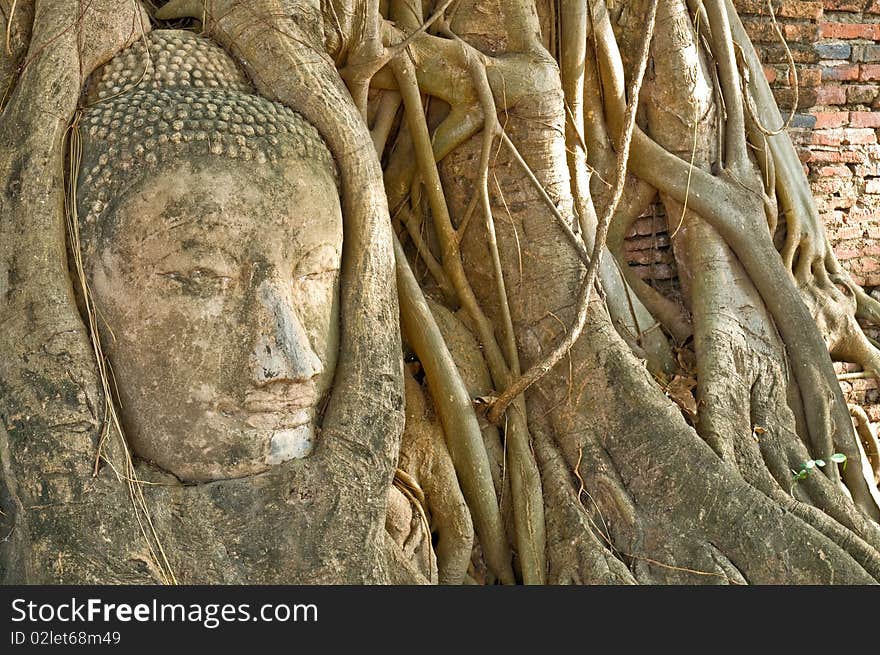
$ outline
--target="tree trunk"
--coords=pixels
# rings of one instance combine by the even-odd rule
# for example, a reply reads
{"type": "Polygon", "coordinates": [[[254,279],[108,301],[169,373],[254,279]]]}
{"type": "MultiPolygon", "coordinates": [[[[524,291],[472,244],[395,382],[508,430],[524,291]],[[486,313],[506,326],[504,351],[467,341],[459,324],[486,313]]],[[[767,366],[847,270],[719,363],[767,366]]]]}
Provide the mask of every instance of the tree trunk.
{"type": "Polygon", "coordinates": [[[832,369],[829,353],[871,365],[877,355],[855,321],[880,312],[843,273],[829,248],[787,136],[754,68],[753,52],[731,4],[720,0],[461,1],[457,3],[277,0],[146,3],[93,3],[80,20],[66,2],[31,0],[14,15],[0,2],[18,50],[0,63],[0,82],[15,87],[0,115],[0,297],[4,329],[0,338],[0,456],[3,466],[0,525],[13,535],[0,549],[0,570],[7,582],[248,583],[524,582],[529,583],[815,584],[880,582],[880,511],[873,476],[864,476],[858,441],[832,369]],[[235,56],[260,94],[295,110],[317,128],[337,162],[344,219],[341,356],[316,452],[249,477],[189,485],[130,453],[114,411],[114,393],[96,335],[102,328],[76,267],[78,245],[65,223],[66,132],[89,74],[153,28],[198,30],[235,56]],[[635,283],[619,256],[623,232],[658,192],[666,210],[687,307],[635,283]],[[504,392],[536,371],[525,391],[503,406],[504,392]],[[786,224],[789,240],[781,255],[772,247],[777,224],[786,224]],[[571,330],[581,330],[561,358],[552,354],[571,330]],[[585,283],[596,253],[596,285],[585,283]],[[695,367],[684,358],[692,333],[695,367]]]}

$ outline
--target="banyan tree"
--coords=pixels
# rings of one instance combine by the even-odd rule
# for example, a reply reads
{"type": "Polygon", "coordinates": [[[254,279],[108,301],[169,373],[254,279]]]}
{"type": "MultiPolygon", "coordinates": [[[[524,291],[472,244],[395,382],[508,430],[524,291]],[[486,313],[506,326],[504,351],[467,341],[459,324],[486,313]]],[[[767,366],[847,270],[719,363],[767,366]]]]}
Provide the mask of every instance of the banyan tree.
{"type": "Polygon", "coordinates": [[[837,382],[832,357],[880,374],[880,355],[862,327],[880,324],[880,306],[840,267],[826,238],[804,173],[753,46],[729,0],[0,0],[0,503],[0,572],[7,583],[866,583],[880,580],[880,499],[867,453],[837,382]],[[666,296],[627,265],[623,238],[632,222],[655,204],[663,205],[677,265],[680,296],[666,296]]]}

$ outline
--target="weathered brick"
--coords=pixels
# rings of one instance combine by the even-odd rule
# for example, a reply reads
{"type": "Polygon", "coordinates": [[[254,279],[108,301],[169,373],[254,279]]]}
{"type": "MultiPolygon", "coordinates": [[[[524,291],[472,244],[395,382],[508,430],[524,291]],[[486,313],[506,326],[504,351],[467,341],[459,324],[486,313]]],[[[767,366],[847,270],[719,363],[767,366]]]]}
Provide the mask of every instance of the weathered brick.
{"type": "MultiPolygon", "coordinates": [[[[798,83],[800,87],[818,87],[822,82],[822,67],[802,67],[798,69],[798,83]]],[[[791,83],[788,77],[788,69],[780,75],[780,79],[784,79],[791,83]]]]}
{"type": "Polygon", "coordinates": [[[787,48],[775,42],[771,42],[761,46],[760,50],[763,56],[763,61],[767,63],[775,63],[784,64],[788,62],[788,55],[790,54],[795,63],[804,64],[815,63],[819,61],[819,57],[812,44],[789,43],[787,48]]]}
{"type": "Polygon", "coordinates": [[[829,106],[846,104],[847,100],[847,92],[846,87],[839,85],[823,85],[816,90],[816,99],[817,105],[829,106]]]}
{"type": "Polygon", "coordinates": [[[857,12],[861,11],[862,7],[864,4],[864,0],[824,0],[823,4],[826,11],[857,12]]]}
{"type": "Polygon", "coordinates": [[[865,193],[870,194],[880,194],[880,179],[875,178],[866,180],[865,187],[865,193]]]}
{"type": "MultiPolygon", "coordinates": [[[[782,30],[787,40],[796,41],[800,43],[809,42],[811,43],[819,38],[819,25],[811,23],[790,23],[782,25],[782,30]]],[[[774,37],[779,38],[774,28],[772,31],[774,37]]]]}
{"type": "Polygon", "coordinates": [[[855,111],[850,113],[850,126],[858,128],[875,128],[880,127],[880,112],[865,112],[855,111]]]}
{"type": "Polygon", "coordinates": [[[822,79],[836,81],[852,81],[859,80],[862,68],[860,64],[843,64],[834,66],[822,66],[822,79]]]}
{"type": "MultiPolygon", "coordinates": [[[[797,96],[797,109],[805,109],[813,107],[817,105],[818,89],[799,89],[797,96]]],[[[773,89],[773,94],[779,106],[785,109],[790,109],[794,103],[795,99],[795,92],[790,88],[786,87],[782,88],[778,87],[773,89]]]]}
{"type": "Polygon", "coordinates": [[[825,195],[837,193],[841,191],[846,184],[846,181],[840,178],[835,178],[825,178],[814,181],[811,185],[814,192],[825,195]]]}
{"type": "Polygon", "coordinates": [[[661,232],[665,230],[665,219],[650,217],[642,217],[635,220],[630,227],[627,233],[627,237],[651,235],[661,232]]]}
{"type": "Polygon", "coordinates": [[[850,112],[846,111],[835,111],[833,112],[816,112],[813,114],[816,119],[814,128],[819,129],[841,127],[848,124],[850,120],[850,112]]]}
{"type": "Polygon", "coordinates": [[[849,260],[853,260],[859,257],[861,253],[860,249],[856,248],[846,248],[836,247],[833,249],[835,255],[841,262],[849,260]]]}
{"type": "Polygon", "coordinates": [[[852,176],[852,172],[849,167],[842,165],[833,165],[831,166],[820,166],[815,169],[814,174],[821,177],[843,177],[847,178],[852,176]]]}
{"type": "Polygon", "coordinates": [[[831,150],[825,149],[810,149],[808,152],[808,157],[806,161],[813,163],[846,163],[859,164],[867,161],[867,155],[865,152],[835,149],[831,150]]]}
{"type": "Polygon", "coordinates": [[[880,25],[872,23],[843,23],[821,22],[819,27],[822,38],[833,39],[856,39],[877,40],[880,35],[880,25]]]}
{"type": "MultiPolygon", "coordinates": [[[[785,2],[773,2],[774,11],[777,17],[810,20],[815,21],[823,16],[823,2],[819,1],[789,0],[785,2]]],[[[767,6],[767,0],[735,0],[734,4],[741,14],[751,14],[760,16],[769,17],[767,6]]]]}
{"type": "Polygon", "coordinates": [[[839,239],[855,239],[863,236],[864,232],[860,227],[854,226],[847,226],[845,227],[834,227],[832,235],[839,239]]]}
{"type": "Polygon", "coordinates": [[[873,81],[880,80],[880,64],[860,64],[859,80],[864,81],[873,81]]]}
{"type": "Polygon", "coordinates": [[[849,60],[852,52],[852,45],[845,43],[817,43],[814,47],[819,57],[824,60],[849,60]]]}
{"type": "Polygon", "coordinates": [[[846,88],[846,104],[862,104],[867,105],[871,103],[877,98],[880,91],[876,85],[848,85],[846,88]]]}
{"type": "Polygon", "coordinates": [[[791,119],[790,128],[804,128],[811,129],[816,127],[817,123],[817,116],[808,114],[797,114],[791,119]]]}
{"type": "Polygon", "coordinates": [[[852,47],[852,51],[851,60],[854,62],[876,62],[880,61],[880,45],[874,44],[869,45],[856,45],[852,47]]]}
{"type": "Polygon", "coordinates": [[[638,236],[632,237],[627,239],[627,246],[628,250],[635,251],[656,250],[662,248],[667,248],[670,244],[669,238],[667,233],[663,232],[655,235],[638,236]]]}
{"type": "Polygon", "coordinates": [[[862,273],[871,273],[880,271],[880,260],[873,257],[861,257],[856,260],[854,269],[862,273]]]}
{"type": "Polygon", "coordinates": [[[860,207],[855,207],[850,210],[847,218],[850,223],[860,223],[872,220],[880,219],[880,213],[876,210],[868,209],[860,207]]]}
{"type": "Polygon", "coordinates": [[[873,128],[849,128],[843,130],[842,140],[841,144],[858,145],[877,144],[877,134],[873,128]]]}
{"type": "Polygon", "coordinates": [[[836,147],[841,145],[843,137],[843,128],[836,128],[834,129],[817,130],[812,135],[812,144],[817,145],[836,147]]]}
{"type": "MultiPolygon", "coordinates": [[[[805,19],[815,21],[819,20],[823,15],[823,2],[815,1],[799,1],[795,2],[790,0],[783,3],[776,11],[777,16],[796,19],[805,19]]],[[[763,13],[767,13],[765,8],[763,13]]],[[[766,8],[766,2],[764,4],[766,8]]]]}

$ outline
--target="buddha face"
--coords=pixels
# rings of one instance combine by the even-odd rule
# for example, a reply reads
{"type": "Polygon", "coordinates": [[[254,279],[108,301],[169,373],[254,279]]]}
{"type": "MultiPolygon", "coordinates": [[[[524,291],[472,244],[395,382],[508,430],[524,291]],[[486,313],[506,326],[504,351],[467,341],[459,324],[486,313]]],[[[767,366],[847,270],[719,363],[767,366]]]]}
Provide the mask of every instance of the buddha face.
{"type": "Polygon", "coordinates": [[[113,200],[95,243],[86,243],[86,270],[99,314],[99,325],[119,393],[121,415],[132,450],[185,481],[205,481],[256,474],[286,460],[309,454],[321,405],[332,381],[338,346],[338,278],[342,241],[341,209],[331,172],[303,157],[259,164],[205,156],[176,161],[162,172],[145,177],[113,200]]]}

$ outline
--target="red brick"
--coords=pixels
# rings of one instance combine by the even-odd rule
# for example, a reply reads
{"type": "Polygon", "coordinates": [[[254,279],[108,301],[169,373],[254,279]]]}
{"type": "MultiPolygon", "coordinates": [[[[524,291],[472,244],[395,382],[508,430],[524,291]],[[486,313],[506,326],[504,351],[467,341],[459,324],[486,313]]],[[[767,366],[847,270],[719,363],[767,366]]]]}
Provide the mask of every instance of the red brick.
{"type": "Polygon", "coordinates": [[[851,112],[850,117],[850,125],[853,127],[875,128],[880,127],[880,112],[851,112]]]}
{"type": "Polygon", "coordinates": [[[817,90],[817,105],[831,106],[836,105],[843,105],[847,103],[846,94],[846,87],[839,85],[822,85],[817,90]]]}
{"type": "Polygon", "coordinates": [[[743,17],[742,21],[750,39],[756,44],[765,43],[771,43],[775,40],[778,40],[775,30],[770,22],[763,17],[755,18],[743,17]]]}
{"type": "Polygon", "coordinates": [[[845,165],[838,165],[834,166],[825,166],[817,167],[814,171],[815,174],[821,177],[849,177],[852,175],[852,171],[845,165]]]}
{"type": "Polygon", "coordinates": [[[844,65],[823,67],[822,72],[822,80],[851,81],[859,80],[863,67],[858,64],[842,64],[844,65]]]}
{"type": "Polygon", "coordinates": [[[851,227],[842,227],[830,230],[832,238],[843,239],[853,239],[861,237],[865,232],[859,227],[849,226],[851,227]]]}
{"type": "Polygon", "coordinates": [[[865,0],[824,0],[824,9],[830,11],[853,12],[860,12],[865,0]]]}
{"type": "Polygon", "coordinates": [[[776,70],[773,66],[765,65],[764,64],[763,68],[766,79],[771,84],[775,82],[777,78],[777,74],[776,70]]]}
{"type": "Polygon", "coordinates": [[[847,150],[810,150],[808,161],[815,163],[853,163],[857,164],[864,163],[867,159],[867,155],[863,152],[847,150]]]}
{"type": "Polygon", "coordinates": [[[840,178],[834,178],[832,177],[814,181],[811,185],[811,187],[814,193],[822,195],[838,193],[843,189],[846,184],[846,181],[840,178]]]}
{"type": "Polygon", "coordinates": [[[841,23],[821,22],[819,26],[822,38],[831,39],[855,39],[878,40],[878,35],[880,35],[880,25],[876,24],[852,23],[841,23]]]}
{"type": "Polygon", "coordinates": [[[812,135],[812,144],[834,147],[840,146],[843,138],[843,129],[836,129],[816,130],[812,135]]]}
{"type": "Polygon", "coordinates": [[[859,79],[861,81],[875,81],[880,80],[880,64],[863,64],[860,66],[859,79]]]}
{"type": "Polygon", "coordinates": [[[816,117],[815,129],[821,129],[839,127],[849,124],[850,120],[850,112],[846,111],[835,111],[833,112],[816,112],[812,114],[816,117]]]}
{"type": "MultiPolygon", "coordinates": [[[[806,67],[798,69],[798,83],[800,87],[817,87],[821,85],[822,81],[822,69],[817,67],[806,67]]],[[[780,77],[785,80],[791,82],[788,78],[788,69],[780,77]]]]}
{"type": "Polygon", "coordinates": [[[834,253],[837,259],[841,261],[853,260],[857,258],[861,255],[861,251],[856,248],[844,248],[834,247],[834,253]]]}
{"type": "MultiPolygon", "coordinates": [[[[810,43],[819,39],[819,26],[811,23],[797,23],[793,24],[789,23],[782,26],[784,34],[787,40],[794,41],[801,43],[807,42],[810,43]]],[[[778,37],[774,28],[772,29],[773,36],[778,37]]]]}
{"type": "Polygon", "coordinates": [[[823,2],[815,1],[804,1],[794,2],[791,1],[783,3],[776,15],[787,18],[797,18],[813,20],[819,20],[823,15],[823,2]]]}
{"type": "Polygon", "coordinates": [[[870,273],[880,271],[880,260],[872,257],[860,257],[855,264],[855,270],[864,273],[870,273]]]}

